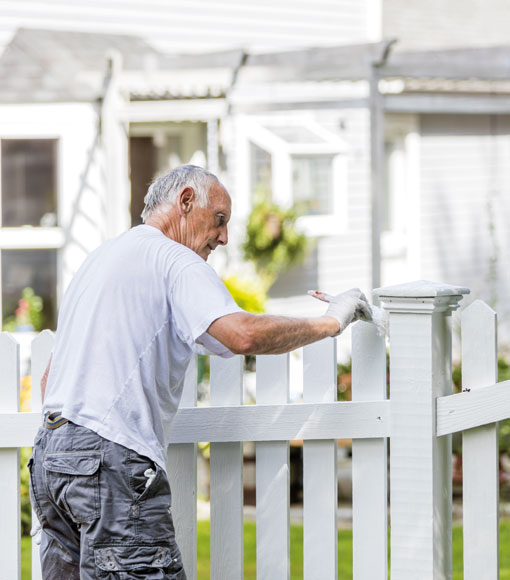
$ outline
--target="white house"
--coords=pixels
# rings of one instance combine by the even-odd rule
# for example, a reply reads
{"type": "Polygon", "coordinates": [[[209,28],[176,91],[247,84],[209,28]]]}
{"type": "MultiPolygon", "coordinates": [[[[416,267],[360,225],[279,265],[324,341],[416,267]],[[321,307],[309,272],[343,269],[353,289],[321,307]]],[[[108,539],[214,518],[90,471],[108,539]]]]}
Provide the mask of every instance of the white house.
{"type": "MultiPolygon", "coordinates": [[[[0,234],[3,316],[13,313],[21,288],[31,285],[44,298],[48,323],[53,324],[59,298],[83,258],[103,240],[139,222],[142,198],[153,174],[191,160],[218,173],[234,197],[232,244],[215,261],[221,271],[240,269],[239,243],[255,191],[264,185],[282,206],[300,202],[305,211],[299,225],[316,241],[305,265],[281,276],[272,289],[270,310],[307,314],[322,308],[303,295],[311,287],[332,292],[357,284],[367,291],[376,286],[417,278],[436,279],[473,288],[473,296],[497,301],[503,322],[510,312],[504,301],[509,289],[507,232],[510,144],[509,47],[483,47],[484,35],[475,36],[477,48],[462,48],[461,33],[456,45],[438,24],[429,35],[424,29],[398,43],[381,40],[403,28],[396,15],[417,28],[414,18],[419,4],[390,1],[291,3],[280,2],[254,7],[245,2],[224,2],[213,8],[203,1],[182,4],[132,3],[117,11],[113,1],[98,3],[7,2],[0,37],[6,46],[0,60],[1,221],[0,234]],[[440,50],[431,50],[430,37],[435,35],[440,50]],[[30,15],[19,7],[31,5],[30,15]]],[[[491,2],[495,34],[504,27],[500,2],[491,2]]]]}

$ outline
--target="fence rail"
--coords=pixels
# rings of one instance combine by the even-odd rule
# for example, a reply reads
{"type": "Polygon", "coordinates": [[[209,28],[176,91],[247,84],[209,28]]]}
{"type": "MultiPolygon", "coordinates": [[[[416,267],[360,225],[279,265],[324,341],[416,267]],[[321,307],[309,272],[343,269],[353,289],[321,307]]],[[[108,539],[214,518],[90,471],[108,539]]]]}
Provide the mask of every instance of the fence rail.
{"type": "MultiPolygon", "coordinates": [[[[510,382],[497,383],[496,313],[479,301],[466,308],[462,316],[463,382],[466,392],[452,395],[450,314],[466,290],[430,284],[418,288],[394,287],[378,292],[390,316],[390,397],[387,401],[386,344],[371,324],[357,323],[352,332],[352,402],[336,402],[336,342],[331,338],[303,349],[304,403],[289,403],[289,355],[257,356],[256,405],[242,405],[243,372],[241,356],[228,360],[212,358],[210,407],[197,407],[196,365],[189,368],[180,408],[172,425],[168,464],[177,536],[189,580],[197,578],[197,442],[210,440],[211,554],[211,579],[236,580],[243,578],[243,441],[256,441],[257,577],[263,580],[290,578],[289,440],[303,439],[304,547],[304,580],[332,580],[338,578],[337,515],[337,438],[353,438],[353,567],[355,580],[386,580],[388,575],[388,538],[387,440],[391,447],[390,485],[392,580],[451,579],[451,433],[463,430],[464,494],[464,578],[480,580],[498,578],[498,458],[496,421],[510,417],[510,382]]],[[[0,557],[4,578],[20,579],[20,528],[19,447],[30,446],[41,420],[40,381],[52,348],[53,335],[45,330],[32,344],[33,412],[19,413],[19,346],[8,333],[0,333],[0,442],[1,498],[0,557]]],[[[33,547],[33,580],[41,579],[37,547],[33,547]]]]}

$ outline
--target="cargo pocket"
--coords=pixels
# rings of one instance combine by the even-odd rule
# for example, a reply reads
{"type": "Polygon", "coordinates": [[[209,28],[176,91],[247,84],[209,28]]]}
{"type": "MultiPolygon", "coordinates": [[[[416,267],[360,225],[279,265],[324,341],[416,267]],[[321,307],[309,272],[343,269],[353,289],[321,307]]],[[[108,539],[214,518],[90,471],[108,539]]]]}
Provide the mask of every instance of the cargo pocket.
{"type": "Polygon", "coordinates": [[[147,498],[159,493],[169,492],[169,490],[163,490],[160,485],[162,478],[162,468],[147,457],[141,456],[131,451],[128,457],[127,463],[129,474],[130,485],[132,492],[134,502],[139,503],[147,498]]]}
{"type": "Polygon", "coordinates": [[[40,522],[42,518],[42,513],[39,502],[39,498],[34,471],[34,456],[32,455],[28,461],[27,466],[29,473],[29,491],[30,501],[33,509],[37,515],[40,522]]]}
{"type": "Polygon", "coordinates": [[[72,520],[76,523],[82,523],[91,522],[99,517],[100,513],[99,482],[99,470],[102,460],[102,451],[70,451],[66,452],[49,453],[45,455],[43,465],[45,472],[48,493],[59,507],[68,513],[72,520]]]}
{"type": "Polygon", "coordinates": [[[98,578],[139,580],[187,580],[185,575],[180,558],[174,558],[170,547],[150,545],[133,545],[129,546],[109,546],[94,549],[94,555],[98,578]]]}

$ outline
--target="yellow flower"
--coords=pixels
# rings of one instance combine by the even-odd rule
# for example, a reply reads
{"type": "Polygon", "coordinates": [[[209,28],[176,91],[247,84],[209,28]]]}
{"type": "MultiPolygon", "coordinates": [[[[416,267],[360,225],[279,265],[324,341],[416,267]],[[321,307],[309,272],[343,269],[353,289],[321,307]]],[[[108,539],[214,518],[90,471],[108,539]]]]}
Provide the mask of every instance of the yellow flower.
{"type": "Polygon", "coordinates": [[[31,390],[32,382],[30,374],[22,377],[20,383],[20,408],[21,412],[30,412],[32,409],[31,401],[32,403],[32,388],[31,390]]]}

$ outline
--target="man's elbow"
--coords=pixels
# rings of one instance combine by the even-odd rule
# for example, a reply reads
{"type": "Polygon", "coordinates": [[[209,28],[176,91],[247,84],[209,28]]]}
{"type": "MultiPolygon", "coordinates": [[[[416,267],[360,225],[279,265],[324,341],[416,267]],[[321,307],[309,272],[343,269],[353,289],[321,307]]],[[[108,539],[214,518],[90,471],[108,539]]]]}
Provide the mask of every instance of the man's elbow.
{"type": "Polygon", "coordinates": [[[254,354],[258,354],[260,350],[262,337],[259,326],[259,318],[255,315],[248,313],[235,313],[218,319],[212,323],[208,330],[211,335],[229,349],[232,353],[241,355],[254,354]]]}
{"type": "Polygon", "coordinates": [[[229,346],[229,350],[233,353],[237,355],[243,355],[256,354],[257,348],[257,342],[254,337],[253,337],[248,334],[244,334],[235,337],[235,338],[229,346]]]}

